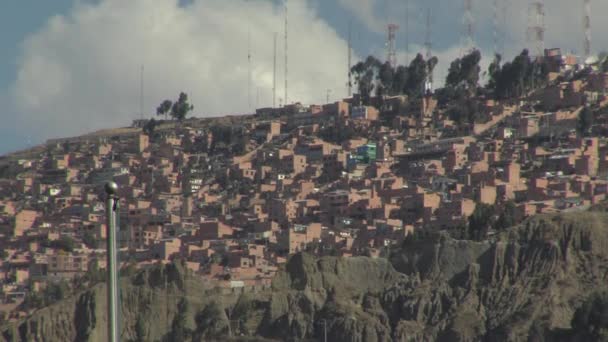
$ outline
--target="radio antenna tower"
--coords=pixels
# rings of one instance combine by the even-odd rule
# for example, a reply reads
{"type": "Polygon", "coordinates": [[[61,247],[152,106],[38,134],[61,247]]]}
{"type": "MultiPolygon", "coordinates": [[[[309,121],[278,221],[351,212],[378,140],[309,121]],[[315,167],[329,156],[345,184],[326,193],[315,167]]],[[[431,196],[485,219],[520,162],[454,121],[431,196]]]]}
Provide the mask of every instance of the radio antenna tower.
{"type": "Polygon", "coordinates": [[[144,103],[143,105],[144,99],[144,66],[142,63],[140,71],[140,120],[143,120],[144,118],[144,109],[143,111],[144,103]]]}
{"type": "Polygon", "coordinates": [[[285,24],[284,31],[284,56],[285,60],[284,71],[285,82],[284,97],[284,105],[288,105],[288,0],[285,0],[284,5],[285,24]]]}
{"type": "MultiPolygon", "coordinates": [[[[426,59],[427,63],[432,57],[432,51],[431,30],[432,26],[431,21],[431,9],[429,8],[427,9],[426,26],[426,37],[425,41],[426,55],[426,59]]],[[[425,86],[425,92],[433,92],[433,71],[429,68],[427,71],[427,80],[425,86]]]]}
{"type": "Polygon", "coordinates": [[[387,61],[391,66],[396,67],[397,63],[396,56],[396,33],[399,27],[398,25],[394,24],[388,24],[387,29],[388,27],[387,48],[387,61]]]}
{"type": "Polygon", "coordinates": [[[468,53],[473,50],[474,46],[474,21],[472,8],[473,8],[472,0],[464,0],[464,15],[463,20],[465,28],[464,47],[464,53],[468,53]]]}
{"type": "Polygon", "coordinates": [[[585,57],[589,57],[591,54],[591,0],[583,0],[584,4],[584,16],[583,20],[585,37],[584,44],[584,49],[585,57]]]}
{"type": "Polygon", "coordinates": [[[351,71],[352,61],[352,24],[349,20],[348,33],[348,51],[347,55],[348,71],[347,96],[350,97],[352,96],[352,75],[351,71]]]}
{"type": "Polygon", "coordinates": [[[272,88],[273,93],[273,97],[272,101],[273,105],[273,108],[276,108],[276,81],[277,61],[277,34],[275,31],[274,36],[274,45],[273,66],[273,90],[272,88]]]}
{"type": "Polygon", "coordinates": [[[248,66],[248,110],[251,111],[252,99],[251,91],[252,81],[252,74],[251,53],[251,33],[249,27],[248,30],[248,53],[247,51],[248,66]]]}
{"type": "Polygon", "coordinates": [[[494,28],[493,35],[494,51],[494,55],[498,55],[499,53],[499,46],[498,48],[499,40],[499,20],[498,16],[499,12],[499,1],[501,0],[494,0],[493,5],[493,30],[494,28]]]}
{"type": "Polygon", "coordinates": [[[408,65],[409,61],[409,9],[409,0],[405,0],[405,35],[404,33],[405,41],[405,65],[408,65]]]}
{"type": "Polygon", "coordinates": [[[509,31],[507,28],[507,20],[509,8],[508,3],[509,0],[501,0],[500,12],[501,11],[502,11],[502,15],[500,25],[502,26],[502,30],[500,33],[500,53],[503,58],[505,57],[505,52],[506,54],[505,48],[507,37],[507,32],[509,31]]]}
{"type": "Polygon", "coordinates": [[[534,50],[535,56],[542,56],[544,52],[544,40],[545,26],[544,19],[545,13],[543,0],[532,0],[534,1],[530,4],[528,16],[529,16],[528,36],[528,40],[534,50]]]}

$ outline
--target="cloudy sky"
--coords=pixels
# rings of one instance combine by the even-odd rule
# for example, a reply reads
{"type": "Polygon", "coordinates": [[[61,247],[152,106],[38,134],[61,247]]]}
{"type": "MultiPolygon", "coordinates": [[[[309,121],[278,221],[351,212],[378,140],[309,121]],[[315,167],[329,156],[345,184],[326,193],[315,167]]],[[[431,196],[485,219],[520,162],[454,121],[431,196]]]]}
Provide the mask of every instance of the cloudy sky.
{"type": "MultiPolygon", "coordinates": [[[[252,108],[272,105],[273,63],[273,40],[277,33],[277,102],[284,102],[284,10],[280,0],[1,0],[0,5],[0,101],[1,105],[0,154],[38,144],[49,138],[74,135],[107,127],[126,126],[140,116],[140,78],[143,66],[143,108],[145,117],[151,117],[157,105],[165,98],[175,99],[180,91],[188,93],[195,107],[194,116],[211,116],[250,112],[252,108]],[[248,45],[251,52],[252,88],[248,90],[248,45]]],[[[346,95],[348,26],[352,26],[353,62],[372,53],[385,59],[385,28],[389,21],[401,25],[397,35],[400,63],[422,50],[425,37],[426,12],[431,10],[433,51],[440,61],[437,79],[443,79],[449,62],[461,54],[463,38],[463,1],[451,0],[289,0],[288,8],[289,92],[287,102],[324,103],[327,93],[334,100],[346,95]],[[406,36],[406,12],[409,24],[406,36]]],[[[546,44],[577,53],[582,49],[582,5],[566,0],[552,0],[546,4],[546,44]]],[[[526,35],[528,0],[499,0],[499,47],[509,58],[526,46],[526,35]]],[[[493,0],[474,0],[475,44],[482,50],[487,64],[494,50],[493,0]]],[[[608,42],[602,13],[608,13],[608,2],[592,0],[594,51],[604,50],[608,42]]]]}

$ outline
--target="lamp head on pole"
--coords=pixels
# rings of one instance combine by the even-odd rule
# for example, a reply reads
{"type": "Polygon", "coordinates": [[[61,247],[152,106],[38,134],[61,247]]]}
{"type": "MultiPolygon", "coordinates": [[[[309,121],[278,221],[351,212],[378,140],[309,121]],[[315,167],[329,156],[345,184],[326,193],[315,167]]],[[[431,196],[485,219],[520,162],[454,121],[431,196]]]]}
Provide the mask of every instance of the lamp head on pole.
{"type": "Polygon", "coordinates": [[[110,181],[111,182],[107,182],[104,187],[105,188],[105,192],[110,196],[112,196],[116,194],[118,190],[118,186],[116,182],[110,181]]]}

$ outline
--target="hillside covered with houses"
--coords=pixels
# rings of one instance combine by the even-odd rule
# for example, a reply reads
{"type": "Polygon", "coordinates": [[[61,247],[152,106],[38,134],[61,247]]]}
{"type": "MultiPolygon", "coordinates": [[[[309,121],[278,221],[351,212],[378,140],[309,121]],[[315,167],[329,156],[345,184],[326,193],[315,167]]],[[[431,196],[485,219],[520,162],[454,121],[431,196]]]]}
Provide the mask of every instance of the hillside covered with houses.
{"type": "MultiPolygon", "coordinates": [[[[399,77],[375,77],[372,92],[364,74],[385,75],[388,67],[368,61],[353,68],[359,87],[357,95],[331,103],[307,105],[296,103],[277,108],[259,108],[255,114],[220,118],[179,118],[175,120],[136,120],[131,127],[48,141],[42,147],[0,157],[0,321],[17,321],[42,307],[104,280],[106,224],[103,185],[110,180],[118,183],[120,203],[118,242],[123,276],[152,265],[180,260],[210,288],[269,288],[275,275],[295,253],[306,252],[319,256],[380,258],[430,232],[444,231],[455,239],[486,241],[533,215],[585,210],[606,200],[608,189],[608,76],[603,60],[581,61],[552,48],[536,59],[522,53],[511,62],[494,64],[488,85],[480,85],[475,51],[453,63],[445,88],[421,91],[426,77],[397,84],[399,77]]],[[[390,75],[400,75],[397,67],[390,75]]]]}

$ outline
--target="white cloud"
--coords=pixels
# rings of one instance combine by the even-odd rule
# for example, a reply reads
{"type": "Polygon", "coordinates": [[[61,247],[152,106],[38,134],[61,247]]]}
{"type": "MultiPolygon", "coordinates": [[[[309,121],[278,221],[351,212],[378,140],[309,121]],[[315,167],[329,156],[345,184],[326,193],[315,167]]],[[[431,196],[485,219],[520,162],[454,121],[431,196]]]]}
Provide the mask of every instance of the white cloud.
{"type": "MultiPolygon", "coordinates": [[[[251,33],[253,83],[252,90],[252,107],[272,105],[273,33],[278,32],[277,81],[277,98],[283,98],[283,10],[270,1],[220,0],[196,0],[181,6],[178,0],[101,0],[94,4],[77,3],[68,14],[54,17],[38,32],[28,37],[23,44],[18,65],[17,78],[12,87],[11,97],[20,115],[17,125],[39,133],[42,137],[71,135],[99,128],[128,124],[139,114],[139,93],[140,65],[145,65],[145,113],[151,115],[162,100],[176,98],[180,91],[186,91],[195,107],[195,116],[219,115],[248,112],[247,81],[248,68],[247,55],[248,29],[251,33]]],[[[334,97],[343,96],[346,91],[346,44],[328,24],[320,19],[307,0],[289,2],[289,99],[307,102],[318,102],[325,98],[326,89],[331,89],[334,97]]]]}
{"type": "MultiPolygon", "coordinates": [[[[355,17],[369,30],[378,34],[379,39],[385,40],[386,24],[390,22],[399,24],[402,28],[397,32],[398,46],[402,42],[405,31],[405,4],[409,2],[409,31],[410,51],[415,51],[415,45],[422,45],[426,34],[426,12],[429,7],[432,11],[432,40],[436,52],[454,49],[462,43],[465,28],[463,23],[464,11],[463,1],[413,0],[339,0],[340,5],[355,17]]],[[[583,1],[552,0],[545,2],[545,47],[560,47],[566,52],[582,53],[583,41],[583,1]]],[[[509,59],[531,45],[527,40],[528,12],[530,0],[499,0],[498,19],[499,23],[498,34],[499,38],[504,37],[505,56],[509,59]]],[[[489,54],[483,55],[491,59],[494,46],[494,0],[487,1],[473,0],[474,42],[489,54]]],[[[592,1],[591,21],[592,25],[593,49],[596,53],[608,47],[608,36],[600,34],[608,29],[608,23],[603,18],[604,13],[608,13],[608,1],[592,1]]],[[[504,44],[499,42],[499,48],[504,44]]]]}
{"type": "Polygon", "coordinates": [[[386,28],[386,21],[381,19],[375,12],[374,9],[376,7],[378,0],[338,0],[339,4],[350,12],[364,24],[366,28],[373,32],[377,33],[384,32],[386,28]]]}
{"type": "MultiPolygon", "coordinates": [[[[41,30],[27,37],[20,48],[17,76],[9,94],[0,94],[13,107],[4,109],[19,114],[7,119],[17,132],[28,132],[34,137],[65,136],[104,127],[126,125],[139,114],[139,66],[145,65],[145,112],[152,115],[157,104],[166,98],[174,99],[181,90],[187,92],[195,106],[196,116],[247,112],[247,30],[251,30],[253,80],[252,105],[265,106],[271,104],[273,32],[278,32],[277,96],[283,98],[283,9],[274,0],[193,0],[182,6],[178,0],[96,0],[94,5],[77,1],[69,13],[51,18],[41,30]]],[[[290,99],[309,103],[324,101],[327,88],[335,99],[346,93],[346,43],[327,22],[320,18],[313,0],[289,0],[289,41],[290,99]]],[[[410,58],[418,51],[423,51],[426,7],[433,7],[433,51],[440,59],[435,79],[436,86],[442,84],[450,62],[460,55],[462,1],[447,2],[410,0],[410,58]]],[[[564,0],[546,2],[546,46],[582,51],[582,4],[564,0]]],[[[385,39],[385,25],[389,20],[403,26],[398,32],[398,46],[403,51],[405,0],[337,0],[345,12],[358,18],[360,23],[380,39],[385,39]]],[[[525,46],[528,0],[511,0],[505,16],[506,58],[510,59],[525,46]]],[[[474,1],[475,41],[482,48],[484,71],[492,56],[492,1],[474,1]]],[[[608,2],[593,1],[592,12],[594,51],[602,51],[608,44],[608,36],[599,34],[608,28],[601,15],[608,12],[608,2]]],[[[386,52],[374,40],[359,44],[381,50],[375,55],[384,59],[386,52]]]]}

